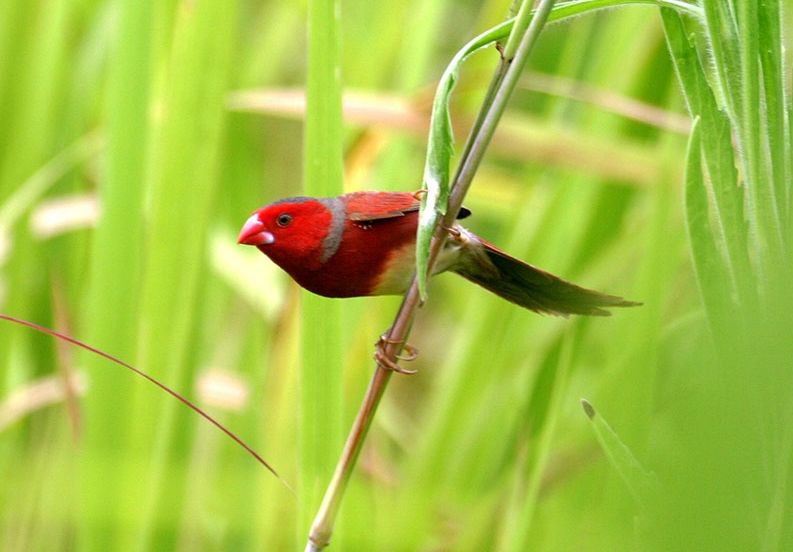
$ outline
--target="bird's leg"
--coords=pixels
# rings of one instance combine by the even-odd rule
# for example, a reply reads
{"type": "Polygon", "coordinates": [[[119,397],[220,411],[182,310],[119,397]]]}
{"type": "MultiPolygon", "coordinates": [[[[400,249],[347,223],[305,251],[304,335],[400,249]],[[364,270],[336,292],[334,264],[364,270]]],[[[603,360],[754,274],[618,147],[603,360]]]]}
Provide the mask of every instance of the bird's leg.
{"type": "Polygon", "coordinates": [[[387,345],[403,345],[403,349],[406,354],[399,354],[394,357],[398,360],[407,361],[412,361],[416,359],[418,355],[418,350],[408,343],[388,338],[385,332],[378,340],[375,345],[374,359],[381,368],[399,373],[405,375],[414,375],[418,370],[411,370],[403,368],[396,362],[388,357],[385,349],[387,345]]]}
{"type": "Polygon", "coordinates": [[[462,244],[468,241],[468,239],[463,233],[458,226],[447,227],[446,225],[441,227],[449,234],[449,238],[455,242],[462,244]]]}
{"type": "Polygon", "coordinates": [[[454,227],[448,227],[444,226],[443,228],[449,233],[450,238],[456,240],[454,241],[458,241],[461,239],[462,235],[459,229],[458,229],[454,227]]]}

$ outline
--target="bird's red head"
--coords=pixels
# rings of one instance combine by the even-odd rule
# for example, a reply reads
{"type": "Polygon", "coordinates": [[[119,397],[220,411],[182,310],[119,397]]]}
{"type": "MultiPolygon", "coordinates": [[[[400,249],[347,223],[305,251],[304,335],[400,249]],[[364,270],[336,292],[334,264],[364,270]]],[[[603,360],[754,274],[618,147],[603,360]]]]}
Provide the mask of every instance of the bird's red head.
{"type": "Polygon", "coordinates": [[[277,201],[254,212],[245,223],[238,237],[238,243],[255,246],[290,273],[290,265],[297,263],[304,268],[315,267],[322,263],[323,243],[332,225],[332,213],[323,201],[314,198],[296,197],[277,201]]]}

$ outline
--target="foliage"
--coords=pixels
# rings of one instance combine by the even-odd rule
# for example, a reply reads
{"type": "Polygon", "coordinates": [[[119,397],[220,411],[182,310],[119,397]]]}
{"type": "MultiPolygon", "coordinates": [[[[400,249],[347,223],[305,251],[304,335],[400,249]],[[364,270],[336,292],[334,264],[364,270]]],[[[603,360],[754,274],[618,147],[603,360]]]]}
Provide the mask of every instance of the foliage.
{"type": "MultiPolygon", "coordinates": [[[[778,0],[665,0],[666,9],[630,2],[587,0],[558,5],[575,17],[544,31],[466,201],[471,229],[518,257],[585,285],[645,303],[605,319],[557,319],[524,312],[453,276],[436,277],[413,329],[419,375],[395,380],[382,405],[342,508],[343,550],[460,550],[785,550],[793,546],[789,495],[793,440],[790,321],[790,148],[787,23],[778,0]],[[657,489],[639,506],[622,479],[632,469],[657,475],[657,489]],[[594,432],[578,402],[583,395],[595,405],[605,425],[594,432]],[[680,132],[689,113],[696,130],[680,132]]],[[[392,319],[399,298],[307,299],[257,251],[234,247],[236,232],[251,210],[280,196],[335,192],[343,153],[346,189],[412,190],[420,187],[433,89],[459,46],[503,22],[511,1],[343,2],[338,36],[307,42],[305,8],[291,2],[0,1],[0,293],[0,311],[58,328],[124,359],[190,396],[247,440],[289,481],[304,482],[332,464],[372,372],[372,343],[392,319]],[[340,39],[340,60],[320,46],[316,88],[342,75],[347,126],[334,130],[333,95],[323,109],[309,97],[305,166],[302,134],[307,50],[340,39]],[[305,453],[308,409],[313,399],[326,401],[316,427],[330,428],[320,460],[309,466],[305,453]],[[307,385],[300,360],[327,356],[329,375],[307,385]],[[310,331],[328,335],[324,347],[306,351],[310,331]],[[325,176],[311,177],[311,155],[322,156],[325,176]],[[311,324],[303,318],[301,302],[317,302],[311,324]]],[[[179,549],[285,550],[303,546],[306,519],[299,499],[222,435],[164,395],[108,364],[14,326],[0,330],[0,472],[10,474],[0,491],[0,550],[179,549]]],[[[458,144],[470,126],[500,55],[492,47],[470,57],[462,68],[449,110],[458,144]]]]}

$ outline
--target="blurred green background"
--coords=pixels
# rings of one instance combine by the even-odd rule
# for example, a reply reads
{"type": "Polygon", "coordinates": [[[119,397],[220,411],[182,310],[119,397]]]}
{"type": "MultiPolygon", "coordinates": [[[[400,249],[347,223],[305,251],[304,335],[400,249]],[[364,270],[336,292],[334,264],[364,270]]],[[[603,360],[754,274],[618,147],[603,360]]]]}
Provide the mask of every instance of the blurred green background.
{"type": "MultiPolygon", "coordinates": [[[[514,255],[578,283],[645,303],[603,319],[543,317],[517,308],[452,275],[435,278],[410,340],[421,350],[415,377],[395,377],[378,414],[344,503],[333,550],[671,550],[781,550],[792,542],[787,488],[791,464],[789,318],[755,319],[766,355],[745,354],[725,384],[698,291],[686,232],[683,185],[690,125],[656,7],[628,6],[546,28],[465,204],[474,212],[467,226],[514,255]],[[644,468],[656,474],[663,492],[648,502],[637,500],[601,450],[580,401],[589,399],[644,468]]],[[[293,484],[301,473],[299,385],[301,292],[257,250],[235,246],[237,231],[252,210],[275,199],[302,192],[304,89],[306,70],[306,6],[301,2],[218,0],[3,0],[0,14],[0,311],[59,329],[132,363],[190,397],[238,433],[293,484]]],[[[5,323],[0,335],[0,550],[292,550],[301,548],[316,504],[305,504],[236,445],[170,397],[117,366],[5,323]]],[[[504,19],[510,0],[342,1],[340,16],[345,125],[343,148],[346,189],[413,190],[420,186],[429,109],[436,80],[455,51],[471,37],[504,19]]],[[[372,344],[392,320],[400,298],[344,299],[328,329],[343,357],[314,370],[334,367],[344,433],[353,419],[373,369],[372,344]]],[[[454,99],[453,120],[461,145],[499,57],[492,47],[467,62],[454,99]]],[[[329,452],[341,448],[340,435],[329,435],[329,452]]]]}

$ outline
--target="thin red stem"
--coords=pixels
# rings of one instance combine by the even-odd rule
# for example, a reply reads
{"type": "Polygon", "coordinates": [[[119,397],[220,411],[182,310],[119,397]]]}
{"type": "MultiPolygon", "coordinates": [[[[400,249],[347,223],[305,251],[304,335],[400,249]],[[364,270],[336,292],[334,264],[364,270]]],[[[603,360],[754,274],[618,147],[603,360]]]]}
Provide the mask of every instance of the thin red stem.
{"type": "Polygon", "coordinates": [[[265,461],[260,455],[235,434],[190,400],[167,386],[151,376],[118,358],[77,339],[52,329],[23,319],[0,313],[0,319],[30,328],[81,348],[123,367],[131,371],[155,385],[189,407],[229,437],[245,450],[263,466],[274,475],[288,488],[292,490],[291,486],[279,476],[272,466],[265,461]]]}
{"type": "MultiPolygon", "coordinates": [[[[443,228],[451,228],[498,123],[528,55],[553,6],[554,0],[542,0],[520,40],[514,58],[509,60],[502,58],[482,107],[466,144],[453,181],[445,217],[435,229],[428,262],[428,273],[431,273],[433,264],[447,237],[447,231],[443,228]]],[[[390,380],[391,372],[378,364],[341,456],[310,531],[306,552],[321,551],[329,542],[341,501],[378,405],[390,380]]],[[[416,311],[421,304],[417,280],[414,276],[385,342],[384,353],[387,359],[396,362],[401,350],[409,335],[416,311]]]]}

